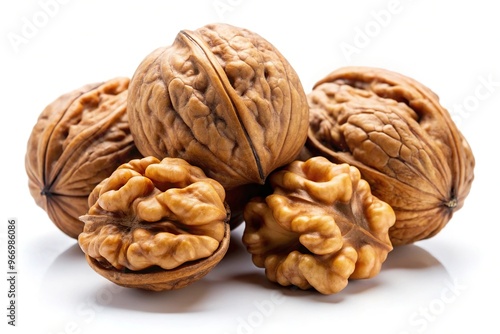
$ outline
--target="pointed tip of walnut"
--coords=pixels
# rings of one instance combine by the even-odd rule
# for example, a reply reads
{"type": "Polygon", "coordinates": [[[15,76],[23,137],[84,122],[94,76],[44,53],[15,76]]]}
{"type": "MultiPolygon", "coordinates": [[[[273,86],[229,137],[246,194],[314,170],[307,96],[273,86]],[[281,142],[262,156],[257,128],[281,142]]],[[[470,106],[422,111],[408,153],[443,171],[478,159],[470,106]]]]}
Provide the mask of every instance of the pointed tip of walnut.
{"type": "Polygon", "coordinates": [[[186,264],[175,269],[169,270],[160,270],[152,272],[144,271],[136,272],[128,271],[126,272],[112,268],[106,267],[93,258],[86,256],[87,261],[92,269],[102,276],[116,284],[125,287],[154,291],[158,291],[173,290],[183,288],[200,279],[210,272],[222,259],[225,255],[228,249],[230,241],[230,225],[226,223],[225,230],[225,234],[218,248],[210,257],[186,264]]]}

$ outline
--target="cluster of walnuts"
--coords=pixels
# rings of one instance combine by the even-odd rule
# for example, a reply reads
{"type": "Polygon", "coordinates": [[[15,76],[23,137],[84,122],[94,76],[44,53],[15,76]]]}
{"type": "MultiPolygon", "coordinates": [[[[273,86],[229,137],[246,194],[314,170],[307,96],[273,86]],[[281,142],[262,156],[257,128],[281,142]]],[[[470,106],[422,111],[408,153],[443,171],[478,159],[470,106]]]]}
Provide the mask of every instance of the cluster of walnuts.
{"type": "Polygon", "coordinates": [[[118,78],[85,86],[61,96],[43,110],[28,141],[26,165],[31,195],[60,230],[77,240],[90,266],[98,273],[119,285],[152,290],[180,289],[206,275],[226,255],[232,229],[244,223],[243,241],[255,265],[264,268],[269,281],[330,294],[340,292],[351,279],[366,279],[377,275],[392,248],[427,238],[439,232],[463,204],[473,181],[474,157],[467,142],[433,92],[415,80],[384,69],[363,67],[342,67],[320,80],[307,95],[295,71],[274,46],[256,33],[226,24],[211,24],[193,31],[181,30],[172,45],[159,48],[146,56],[131,78],[118,78]]]}

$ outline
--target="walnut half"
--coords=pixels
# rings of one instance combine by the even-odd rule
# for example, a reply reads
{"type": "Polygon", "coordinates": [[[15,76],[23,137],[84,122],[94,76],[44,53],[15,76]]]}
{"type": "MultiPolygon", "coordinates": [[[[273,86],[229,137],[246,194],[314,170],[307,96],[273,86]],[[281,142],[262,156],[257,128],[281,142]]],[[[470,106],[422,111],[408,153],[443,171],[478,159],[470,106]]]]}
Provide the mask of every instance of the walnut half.
{"type": "Polygon", "coordinates": [[[199,279],[209,272],[222,258],[227,250],[230,237],[228,221],[229,217],[229,210],[225,202],[225,192],[222,186],[216,181],[206,177],[202,170],[181,159],[166,158],[161,161],[153,157],[133,160],[122,165],[108,178],[102,181],[89,196],[89,212],[80,219],[85,222],[84,230],[79,236],[78,241],[91,267],[100,274],[119,285],[158,291],[181,288],[199,279]]]}
{"type": "Polygon", "coordinates": [[[337,165],[322,157],[314,157],[304,162],[296,161],[271,174],[269,180],[274,192],[265,198],[255,198],[245,206],[244,216],[246,222],[243,240],[256,266],[265,268],[268,279],[285,286],[294,285],[302,289],[313,288],[324,294],[331,294],[341,291],[347,284],[349,279],[360,279],[373,277],[378,273],[392,247],[387,230],[395,223],[395,214],[389,205],[372,196],[368,183],[361,178],[357,168],[344,164],[337,165]]]}

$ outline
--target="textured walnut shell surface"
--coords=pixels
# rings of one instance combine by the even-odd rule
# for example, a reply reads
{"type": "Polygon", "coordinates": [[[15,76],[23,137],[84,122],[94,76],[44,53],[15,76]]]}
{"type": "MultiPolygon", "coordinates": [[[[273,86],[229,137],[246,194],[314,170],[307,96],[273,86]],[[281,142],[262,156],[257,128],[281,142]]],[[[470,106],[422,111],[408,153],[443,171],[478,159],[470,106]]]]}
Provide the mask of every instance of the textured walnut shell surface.
{"type": "Polygon", "coordinates": [[[161,158],[168,156],[181,158],[203,169],[208,176],[217,180],[227,189],[250,183],[263,183],[267,175],[276,168],[292,161],[299,153],[307,137],[308,119],[308,108],[306,96],[296,72],[274,46],[257,34],[247,30],[224,24],[211,24],[193,31],[183,30],[177,36],[173,44],[156,50],[146,57],[137,69],[131,81],[129,99],[129,114],[131,130],[141,154],[161,158]]]}
{"type": "Polygon", "coordinates": [[[61,96],[47,106],[40,115],[28,141],[25,159],[25,166],[29,181],[30,192],[38,205],[45,210],[50,218],[61,231],[75,239],[83,228],[83,224],[78,218],[88,210],[88,196],[96,185],[111,174],[120,164],[140,156],[136,148],[129,128],[126,110],[129,78],[116,78],[105,82],[89,84],[61,96]]]}
{"type": "Polygon", "coordinates": [[[363,279],[370,278],[378,274],[388,254],[392,249],[388,231],[395,221],[395,214],[390,206],[372,195],[368,183],[360,178],[360,173],[356,168],[345,164],[337,165],[322,157],[313,157],[304,162],[296,161],[272,173],[269,178],[274,192],[265,198],[255,198],[246,205],[244,213],[246,223],[243,237],[243,241],[249,251],[256,266],[265,268],[267,277],[272,281],[285,286],[295,285],[302,289],[313,288],[324,294],[339,293],[347,284],[349,279],[363,279]]]}
{"type": "Polygon", "coordinates": [[[221,260],[227,250],[229,239],[229,210],[225,202],[225,191],[217,181],[206,177],[202,170],[189,164],[182,159],[166,158],[161,161],[153,157],[139,158],[120,166],[111,175],[96,186],[89,197],[89,212],[80,218],[86,223],[84,229],[78,238],[79,245],[85,253],[90,266],[103,276],[120,285],[153,290],[173,289],[183,287],[201,278],[221,260]]]}
{"type": "Polygon", "coordinates": [[[397,219],[390,232],[393,245],[407,244],[433,236],[445,226],[455,211],[462,207],[471,187],[475,162],[471,149],[466,140],[453,122],[448,112],[439,102],[438,96],[422,84],[403,75],[382,69],[362,67],[346,67],[333,72],[317,83],[308,97],[310,106],[310,128],[307,141],[305,158],[310,155],[322,155],[337,163],[347,163],[358,168],[364,178],[370,183],[373,194],[391,205],[396,213],[397,219]]]}

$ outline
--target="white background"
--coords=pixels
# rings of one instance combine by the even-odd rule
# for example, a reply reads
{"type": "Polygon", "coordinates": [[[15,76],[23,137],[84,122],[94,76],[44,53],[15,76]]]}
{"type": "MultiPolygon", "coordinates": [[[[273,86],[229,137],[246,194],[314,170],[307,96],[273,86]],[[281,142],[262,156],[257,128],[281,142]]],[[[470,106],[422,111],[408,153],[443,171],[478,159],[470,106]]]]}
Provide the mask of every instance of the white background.
{"type": "Polygon", "coordinates": [[[27,329],[35,333],[104,333],[109,331],[164,333],[311,333],[315,331],[347,333],[473,333],[480,326],[498,329],[499,272],[498,243],[498,168],[496,164],[500,118],[499,17],[493,1],[483,0],[453,2],[428,0],[324,1],[216,0],[190,1],[165,1],[28,0],[24,1],[2,1],[0,7],[1,37],[0,88],[2,112],[1,131],[1,227],[0,266],[6,276],[6,224],[9,217],[18,218],[18,293],[17,328],[7,326],[7,281],[0,279],[1,333],[12,333],[27,329]],[[26,141],[41,110],[60,95],[88,83],[107,80],[117,76],[132,76],[138,63],[157,46],[171,45],[179,29],[193,30],[218,20],[253,30],[271,42],[282,52],[299,74],[307,93],[314,83],[336,68],[347,65],[362,65],[383,67],[413,77],[434,90],[451,113],[472,147],[477,161],[473,188],[463,207],[436,237],[391,251],[380,275],[370,280],[352,282],[340,293],[328,296],[279,287],[267,282],[262,270],[254,267],[240,240],[241,228],[234,231],[231,250],[224,260],[204,279],[182,290],[158,293],[145,292],[117,287],[92,271],[88,266],[76,242],[59,231],[30,197],[24,166],[26,141]]]}

